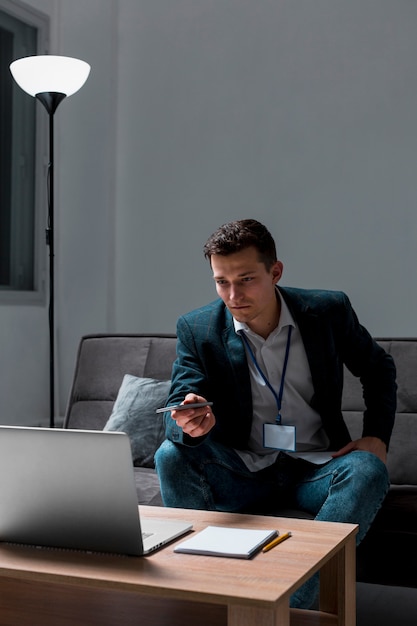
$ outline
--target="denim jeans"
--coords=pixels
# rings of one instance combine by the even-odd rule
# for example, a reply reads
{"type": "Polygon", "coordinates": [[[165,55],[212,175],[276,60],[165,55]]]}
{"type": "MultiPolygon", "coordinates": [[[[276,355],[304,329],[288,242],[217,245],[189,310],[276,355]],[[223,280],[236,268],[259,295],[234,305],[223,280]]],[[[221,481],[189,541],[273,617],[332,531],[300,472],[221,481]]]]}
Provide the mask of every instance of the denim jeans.
{"type": "MultiPolygon", "coordinates": [[[[161,485],[162,500],[165,506],[233,512],[267,514],[282,508],[297,508],[311,513],[316,520],[358,524],[357,545],[362,540],[382,503],[389,486],[388,472],[384,463],[373,454],[362,451],[355,451],[322,465],[317,465],[280,453],[275,464],[257,472],[250,472],[234,450],[212,441],[209,436],[201,445],[190,447],[165,440],[155,455],[155,462],[161,485]]],[[[309,608],[315,603],[318,593],[319,582],[317,574],[304,584],[291,598],[291,606],[295,608],[309,608]]]]}

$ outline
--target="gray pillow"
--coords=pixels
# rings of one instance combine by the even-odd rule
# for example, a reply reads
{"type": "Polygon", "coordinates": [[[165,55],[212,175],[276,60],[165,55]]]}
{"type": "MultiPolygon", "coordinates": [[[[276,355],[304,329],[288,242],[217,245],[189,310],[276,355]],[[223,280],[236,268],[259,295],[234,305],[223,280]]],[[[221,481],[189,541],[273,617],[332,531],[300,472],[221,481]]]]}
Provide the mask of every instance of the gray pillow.
{"type": "Polygon", "coordinates": [[[170,381],[163,381],[147,378],[140,378],[130,375],[125,375],[111,414],[103,430],[108,431],[120,431],[126,433],[130,439],[133,461],[135,466],[148,467],[154,468],[154,453],[165,438],[165,428],[162,414],[156,414],[156,409],[165,405],[170,387],[170,381]]]}

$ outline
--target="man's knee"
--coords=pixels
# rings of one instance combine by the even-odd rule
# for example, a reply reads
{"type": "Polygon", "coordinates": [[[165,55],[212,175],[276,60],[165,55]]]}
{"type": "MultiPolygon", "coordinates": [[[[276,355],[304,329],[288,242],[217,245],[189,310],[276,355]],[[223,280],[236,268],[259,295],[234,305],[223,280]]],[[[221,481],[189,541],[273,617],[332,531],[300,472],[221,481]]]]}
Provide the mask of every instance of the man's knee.
{"type": "Polygon", "coordinates": [[[375,455],[369,452],[363,451],[356,451],[348,455],[352,468],[352,470],[361,481],[367,490],[376,489],[384,491],[388,490],[389,484],[389,477],[386,465],[375,455]]]}
{"type": "Polygon", "coordinates": [[[170,441],[171,440],[165,439],[162,443],[156,452],[154,458],[155,464],[158,474],[165,471],[169,472],[174,469],[178,465],[180,452],[177,445],[170,441]]]}

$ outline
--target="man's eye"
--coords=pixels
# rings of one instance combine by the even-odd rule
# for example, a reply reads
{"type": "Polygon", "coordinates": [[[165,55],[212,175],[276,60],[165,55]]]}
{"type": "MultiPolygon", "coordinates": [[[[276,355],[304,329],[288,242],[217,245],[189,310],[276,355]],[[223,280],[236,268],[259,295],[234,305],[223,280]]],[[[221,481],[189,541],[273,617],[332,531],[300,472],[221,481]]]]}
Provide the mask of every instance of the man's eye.
{"type": "Polygon", "coordinates": [[[242,280],[242,282],[249,282],[253,280],[253,277],[244,277],[242,280]]]}

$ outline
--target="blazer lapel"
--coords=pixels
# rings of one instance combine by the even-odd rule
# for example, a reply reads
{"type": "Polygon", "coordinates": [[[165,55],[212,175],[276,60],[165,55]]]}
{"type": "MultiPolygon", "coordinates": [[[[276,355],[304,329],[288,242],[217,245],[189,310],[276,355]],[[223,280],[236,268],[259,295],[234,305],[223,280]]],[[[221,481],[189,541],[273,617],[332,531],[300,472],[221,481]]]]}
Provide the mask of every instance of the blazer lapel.
{"type": "Polygon", "coordinates": [[[327,348],[327,340],[324,334],[322,321],[318,313],[311,309],[310,305],[304,298],[288,288],[280,288],[280,291],[286,302],[297,324],[301,334],[310,368],[313,384],[315,391],[322,391],[325,387],[326,374],[325,355],[327,348]]]}

